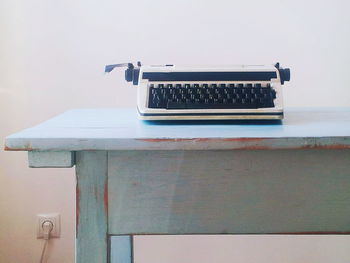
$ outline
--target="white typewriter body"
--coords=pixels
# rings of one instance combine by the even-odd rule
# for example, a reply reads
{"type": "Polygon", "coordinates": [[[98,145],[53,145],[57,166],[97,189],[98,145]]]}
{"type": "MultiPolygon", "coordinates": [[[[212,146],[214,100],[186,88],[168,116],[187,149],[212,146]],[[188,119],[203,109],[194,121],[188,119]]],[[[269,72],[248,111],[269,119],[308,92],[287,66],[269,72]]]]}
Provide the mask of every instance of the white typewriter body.
{"type": "MultiPolygon", "coordinates": [[[[137,86],[137,106],[140,118],[144,120],[277,120],[283,118],[283,107],[282,84],[286,81],[290,81],[290,73],[289,69],[280,68],[279,63],[275,65],[236,65],[214,66],[197,66],[157,65],[145,66],[138,62],[137,67],[131,63],[110,65],[106,67],[106,72],[110,72],[115,67],[127,66],[129,68],[125,72],[125,79],[137,86]],[[240,94],[236,95],[236,101],[240,100],[238,108],[233,99],[230,105],[224,103],[219,105],[217,97],[221,94],[229,96],[227,92],[249,92],[250,95],[244,94],[240,99],[240,94]],[[169,93],[164,96],[164,92],[174,92],[185,92],[187,97],[182,97],[178,94],[172,94],[171,96],[179,96],[180,99],[173,103],[169,98],[169,93]],[[261,102],[249,106],[248,101],[259,100],[264,97],[268,89],[269,95],[269,103],[261,102]],[[207,98],[203,100],[195,100],[195,96],[201,96],[207,98]],[[161,91],[162,103],[154,102],[155,99],[159,99],[161,91]],[[184,101],[184,105],[180,104],[175,104],[179,101],[184,101]],[[214,93],[207,95],[213,91],[215,86],[216,98],[214,93]],[[194,90],[197,95],[190,94],[194,90]],[[167,103],[163,104],[166,96],[167,103]],[[167,90],[167,86],[172,88],[167,90]],[[204,90],[207,94],[203,95],[204,90]],[[226,94],[222,94],[225,90],[226,94]],[[248,105],[246,109],[244,105],[248,105]]],[[[226,102],[228,97],[220,100],[226,102]]]]}
{"type": "Polygon", "coordinates": [[[141,120],[195,120],[199,119],[204,120],[219,119],[223,120],[232,119],[283,119],[283,104],[282,87],[279,76],[279,72],[273,65],[269,66],[261,65],[240,65],[207,67],[199,66],[167,66],[142,66],[140,69],[137,94],[137,105],[141,120]],[[166,85],[170,84],[174,85],[179,84],[199,84],[200,88],[204,84],[228,84],[243,84],[244,86],[248,84],[261,84],[262,87],[269,85],[276,91],[276,97],[274,100],[275,107],[271,108],[245,109],[171,109],[149,108],[149,89],[152,85],[156,86],[160,83],[166,85]],[[152,81],[143,77],[143,73],[147,72],[165,72],[163,73],[172,72],[268,72],[276,72],[276,78],[272,78],[268,81],[195,81],[152,81]]]}

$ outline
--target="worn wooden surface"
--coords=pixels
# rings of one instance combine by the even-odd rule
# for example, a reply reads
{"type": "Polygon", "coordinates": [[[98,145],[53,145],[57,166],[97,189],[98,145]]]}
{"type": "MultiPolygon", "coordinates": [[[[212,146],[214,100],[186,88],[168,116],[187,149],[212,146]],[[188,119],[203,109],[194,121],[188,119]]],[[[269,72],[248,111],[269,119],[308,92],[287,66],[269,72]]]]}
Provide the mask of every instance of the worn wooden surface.
{"type": "Polygon", "coordinates": [[[133,243],[133,237],[128,235],[123,235],[119,236],[111,236],[110,239],[110,263],[133,263],[133,246],[132,241],[133,243]]]}
{"type": "Polygon", "coordinates": [[[69,168],[74,166],[75,164],[75,156],[74,152],[64,151],[32,151],[28,152],[28,159],[29,167],[34,168],[45,168],[49,167],[62,168],[69,168]]]}
{"type": "Polygon", "coordinates": [[[350,148],[350,108],[345,109],[286,109],[283,124],[264,122],[259,124],[253,123],[231,122],[202,122],[198,123],[190,122],[175,123],[171,122],[162,122],[154,123],[138,120],[136,111],[132,109],[117,109],[71,110],[37,126],[20,132],[7,137],[5,149],[10,150],[21,150],[30,151],[34,150],[49,151],[111,150],[177,150],[236,149],[270,149],[293,148],[297,149],[314,148],[328,148],[335,149],[350,148]]]}
{"type": "Polygon", "coordinates": [[[109,176],[109,234],[165,234],[260,233],[350,233],[350,150],[310,150],[278,150],[272,151],[262,150],[248,151],[244,150],[228,151],[118,151],[110,152],[108,164],[109,176]]]}
{"type": "MultiPolygon", "coordinates": [[[[189,122],[175,123],[171,122],[151,123],[137,120],[135,110],[119,109],[72,110],[37,126],[6,137],[5,150],[29,151],[29,164],[33,167],[68,167],[76,162],[77,184],[77,262],[108,262],[108,234],[178,234],[275,233],[306,234],[350,233],[350,108],[344,109],[304,109],[286,110],[283,123],[202,122],[198,123],[189,122]]],[[[110,259],[118,263],[129,262],[131,247],[127,246],[128,236],[124,238],[111,237],[109,243],[111,250],[110,259]]]]}
{"type": "Polygon", "coordinates": [[[76,164],[77,183],[76,198],[77,204],[76,249],[76,262],[81,263],[107,263],[108,238],[107,234],[108,224],[108,208],[107,204],[108,200],[107,185],[107,152],[103,151],[85,151],[76,153],[77,166],[76,164]]]}

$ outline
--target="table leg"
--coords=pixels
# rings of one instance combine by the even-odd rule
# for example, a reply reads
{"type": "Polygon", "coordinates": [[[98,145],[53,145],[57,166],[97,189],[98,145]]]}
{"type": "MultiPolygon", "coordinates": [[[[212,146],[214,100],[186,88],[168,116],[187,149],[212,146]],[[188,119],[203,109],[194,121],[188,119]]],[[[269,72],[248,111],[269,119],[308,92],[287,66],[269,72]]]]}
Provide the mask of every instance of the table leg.
{"type": "Polygon", "coordinates": [[[129,235],[118,235],[116,236],[111,236],[110,245],[110,263],[133,263],[133,236],[129,235]]]}
{"type": "Polygon", "coordinates": [[[107,172],[107,151],[83,151],[76,153],[76,167],[77,187],[76,191],[77,197],[77,204],[76,211],[77,215],[76,238],[76,262],[81,263],[107,263],[108,236],[107,233],[108,226],[107,222],[108,218],[108,195],[107,172]]]}

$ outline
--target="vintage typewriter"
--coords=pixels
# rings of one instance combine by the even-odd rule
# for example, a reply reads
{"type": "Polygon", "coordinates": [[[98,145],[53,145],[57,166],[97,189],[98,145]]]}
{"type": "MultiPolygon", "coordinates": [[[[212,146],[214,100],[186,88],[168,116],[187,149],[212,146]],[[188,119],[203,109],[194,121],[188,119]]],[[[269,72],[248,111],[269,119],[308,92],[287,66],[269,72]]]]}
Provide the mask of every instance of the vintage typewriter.
{"type": "Polygon", "coordinates": [[[260,120],[283,119],[282,85],[290,79],[290,69],[280,67],[279,63],[272,65],[239,65],[216,67],[212,67],[165,65],[144,66],[139,61],[135,64],[130,63],[107,65],[104,72],[110,72],[116,67],[126,67],[125,74],[125,80],[138,86],[137,104],[140,117],[146,120],[210,120],[217,119],[221,120],[240,119],[260,120]]]}

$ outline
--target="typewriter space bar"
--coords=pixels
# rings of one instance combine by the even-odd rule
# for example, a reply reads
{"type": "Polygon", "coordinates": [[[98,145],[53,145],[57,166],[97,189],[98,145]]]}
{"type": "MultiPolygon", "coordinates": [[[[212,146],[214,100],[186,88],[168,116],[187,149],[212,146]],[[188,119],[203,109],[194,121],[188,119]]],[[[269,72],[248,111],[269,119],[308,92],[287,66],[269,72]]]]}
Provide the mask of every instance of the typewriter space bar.
{"type": "Polygon", "coordinates": [[[168,102],[167,105],[166,109],[253,109],[258,108],[257,104],[255,102],[254,104],[250,103],[243,104],[241,103],[224,103],[226,104],[220,103],[216,103],[218,104],[212,103],[205,104],[199,103],[186,103],[168,102]]]}

